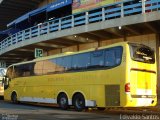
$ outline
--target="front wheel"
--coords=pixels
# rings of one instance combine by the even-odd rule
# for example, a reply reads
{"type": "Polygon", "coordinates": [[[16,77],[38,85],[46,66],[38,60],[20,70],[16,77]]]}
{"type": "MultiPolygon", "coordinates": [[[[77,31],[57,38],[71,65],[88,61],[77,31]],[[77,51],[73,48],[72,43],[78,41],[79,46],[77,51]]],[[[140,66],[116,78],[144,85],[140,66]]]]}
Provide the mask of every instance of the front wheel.
{"type": "Polygon", "coordinates": [[[75,108],[76,111],[81,111],[85,109],[85,99],[83,95],[82,94],[78,94],[74,96],[73,100],[73,104],[75,108]]]}
{"type": "Polygon", "coordinates": [[[11,101],[14,103],[18,103],[17,96],[17,95],[14,91],[11,96],[11,101]]]}

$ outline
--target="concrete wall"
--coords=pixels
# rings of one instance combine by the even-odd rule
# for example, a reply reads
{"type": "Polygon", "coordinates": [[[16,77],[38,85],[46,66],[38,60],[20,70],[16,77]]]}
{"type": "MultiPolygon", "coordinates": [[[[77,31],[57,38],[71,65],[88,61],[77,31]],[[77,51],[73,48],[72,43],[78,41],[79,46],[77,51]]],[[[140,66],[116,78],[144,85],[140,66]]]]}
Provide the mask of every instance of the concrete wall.
{"type": "Polygon", "coordinates": [[[143,35],[139,36],[129,37],[128,36],[127,41],[135,42],[147,45],[148,46],[149,46],[155,50],[156,50],[156,34],[149,34],[147,35],[143,35]]]}
{"type": "Polygon", "coordinates": [[[63,54],[65,52],[74,52],[78,51],[78,46],[74,45],[76,46],[72,46],[64,48],[62,50],[63,54]]]}
{"type": "Polygon", "coordinates": [[[100,46],[104,46],[112,44],[119,42],[123,42],[125,40],[122,38],[117,39],[105,40],[101,42],[100,41],[100,46]]]}
{"type": "MultiPolygon", "coordinates": [[[[91,48],[95,48],[99,46],[97,45],[104,46],[109,45],[114,43],[121,42],[125,40],[124,38],[120,38],[118,39],[105,40],[98,42],[100,43],[96,42],[83,44],[81,44],[77,46],[77,45],[64,48],[62,48],[62,50],[59,49],[48,51],[48,55],[52,55],[57,54],[63,52],[74,52],[82,50],[90,49],[91,48]]],[[[156,50],[156,34],[149,34],[147,35],[135,36],[131,37],[127,37],[126,40],[126,41],[135,42],[147,45],[148,46],[149,46],[155,50],[156,50]]]]}

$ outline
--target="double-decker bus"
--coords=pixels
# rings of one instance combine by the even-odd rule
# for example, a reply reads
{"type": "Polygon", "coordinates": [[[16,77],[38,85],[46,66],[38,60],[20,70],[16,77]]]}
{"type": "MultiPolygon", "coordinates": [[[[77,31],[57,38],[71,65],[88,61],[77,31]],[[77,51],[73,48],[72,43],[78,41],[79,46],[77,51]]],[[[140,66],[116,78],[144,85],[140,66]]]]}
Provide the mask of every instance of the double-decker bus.
{"type": "Polygon", "coordinates": [[[4,88],[3,79],[6,73],[6,68],[0,68],[0,97],[3,97],[4,93],[4,88]]]}
{"type": "Polygon", "coordinates": [[[86,108],[91,107],[96,107],[102,109],[108,107],[130,107],[151,106],[155,106],[157,102],[157,92],[156,94],[157,76],[155,54],[154,50],[147,46],[140,44],[125,42],[118,43],[103,47],[95,48],[83,51],[73,53],[56,55],[47,57],[39,58],[32,61],[24,62],[16,64],[9,66],[7,72],[7,76],[4,81],[5,87],[4,99],[11,101],[15,103],[20,102],[30,102],[47,103],[58,104],[62,109],[66,109],[70,106],[74,106],[77,111],[81,111],[86,108]]]}

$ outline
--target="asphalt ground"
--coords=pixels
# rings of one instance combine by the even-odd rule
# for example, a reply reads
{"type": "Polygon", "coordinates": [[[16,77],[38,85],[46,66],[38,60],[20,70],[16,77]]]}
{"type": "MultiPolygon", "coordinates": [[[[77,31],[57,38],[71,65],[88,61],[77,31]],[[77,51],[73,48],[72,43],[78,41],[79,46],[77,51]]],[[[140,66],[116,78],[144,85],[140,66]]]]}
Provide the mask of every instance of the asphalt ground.
{"type": "Polygon", "coordinates": [[[102,111],[95,109],[88,109],[84,111],[80,112],[76,112],[73,108],[71,108],[68,110],[62,110],[58,107],[54,105],[46,104],[40,104],[26,103],[14,104],[10,102],[5,102],[7,101],[0,100],[0,120],[160,120],[160,107],[158,106],[154,107],[140,108],[106,108],[106,110],[102,111]]]}

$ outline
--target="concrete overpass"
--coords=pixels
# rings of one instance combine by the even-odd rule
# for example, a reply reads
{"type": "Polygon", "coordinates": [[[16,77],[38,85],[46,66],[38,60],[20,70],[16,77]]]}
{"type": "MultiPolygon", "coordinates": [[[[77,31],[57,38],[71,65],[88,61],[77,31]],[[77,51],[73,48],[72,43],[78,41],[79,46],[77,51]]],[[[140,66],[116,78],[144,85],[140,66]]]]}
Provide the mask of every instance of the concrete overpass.
{"type": "MultiPolygon", "coordinates": [[[[44,49],[47,56],[51,50],[55,50],[57,49],[63,52],[63,48],[76,45],[78,51],[80,45],[84,44],[97,42],[99,47],[104,40],[110,40],[122,38],[125,42],[129,36],[137,36],[151,34],[156,34],[157,44],[159,40],[159,37],[160,15],[159,11],[160,7],[160,0],[156,0],[152,1],[130,4],[125,4],[128,2],[121,2],[99,8],[86,12],[71,15],[63,18],[52,20],[47,22],[19,32],[7,38],[0,42],[0,54],[1,60],[6,61],[8,65],[17,62],[21,62],[19,61],[34,59],[34,49],[39,48],[44,49]]],[[[35,0],[34,5],[39,4],[35,0]]],[[[156,46],[157,52],[159,52],[157,47],[156,46]]]]}
{"type": "Polygon", "coordinates": [[[23,60],[24,58],[29,59],[33,59],[34,51],[35,48],[40,48],[45,50],[46,51],[67,47],[69,46],[87,43],[98,41],[99,42],[105,39],[125,38],[129,36],[141,35],[145,34],[154,33],[158,34],[160,31],[158,28],[160,27],[160,12],[156,11],[155,12],[142,14],[135,15],[124,17],[119,18],[111,20],[102,21],[90,24],[86,24],[81,26],[74,27],[67,29],[57,31],[31,38],[27,40],[20,41],[13,45],[11,45],[0,51],[1,59],[5,60],[10,63],[18,62],[23,60]],[[121,29],[118,28],[121,26],[121,29]]]}
{"type": "Polygon", "coordinates": [[[47,53],[51,50],[61,49],[60,50],[69,46],[77,45],[77,47],[82,44],[97,42],[99,47],[103,40],[109,40],[121,38],[125,41],[128,39],[126,37],[143,35],[148,34],[152,34],[152,33],[156,34],[158,44],[159,39],[160,15],[159,11],[160,5],[159,0],[154,1],[150,1],[147,3],[152,5],[147,7],[144,2],[125,6],[125,2],[121,2],[108,6],[107,6],[86,12],[78,14],[74,14],[63,18],[50,21],[33,27],[20,32],[7,38],[0,43],[0,52],[1,60],[5,60],[8,64],[8,65],[13,63],[18,62],[25,60],[34,59],[34,49],[39,48],[43,49],[47,53]],[[114,8],[110,8],[108,11],[109,6],[114,8]]]}

